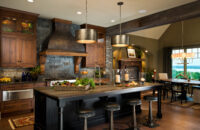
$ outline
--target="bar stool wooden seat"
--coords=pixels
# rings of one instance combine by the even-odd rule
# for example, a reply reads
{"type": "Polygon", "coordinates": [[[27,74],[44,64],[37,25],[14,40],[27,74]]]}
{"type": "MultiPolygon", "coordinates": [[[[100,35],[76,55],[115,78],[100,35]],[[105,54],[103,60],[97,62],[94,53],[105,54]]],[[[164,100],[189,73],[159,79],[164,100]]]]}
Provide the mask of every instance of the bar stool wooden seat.
{"type": "Polygon", "coordinates": [[[105,108],[107,111],[110,111],[110,121],[109,130],[114,130],[114,127],[113,114],[114,111],[119,111],[120,109],[120,105],[115,103],[110,103],[106,105],[105,108]]]}
{"type": "Polygon", "coordinates": [[[144,100],[149,101],[149,112],[148,119],[146,123],[144,125],[148,126],[150,128],[154,128],[160,125],[156,124],[154,120],[153,121],[152,107],[152,102],[154,101],[158,101],[158,97],[157,97],[150,95],[146,95],[148,96],[144,96],[144,100]]]}
{"type": "Polygon", "coordinates": [[[137,99],[132,99],[134,100],[131,100],[127,103],[133,107],[133,109],[132,114],[133,112],[132,121],[132,128],[131,129],[135,130],[139,130],[138,126],[137,128],[136,114],[136,107],[137,105],[141,105],[142,104],[141,100],[137,99]]]}
{"type": "Polygon", "coordinates": [[[95,116],[95,112],[92,110],[86,109],[84,110],[80,110],[79,112],[79,116],[80,118],[84,118],[84,130],[87,130],[87,118],[89,118],[95,116]]]}

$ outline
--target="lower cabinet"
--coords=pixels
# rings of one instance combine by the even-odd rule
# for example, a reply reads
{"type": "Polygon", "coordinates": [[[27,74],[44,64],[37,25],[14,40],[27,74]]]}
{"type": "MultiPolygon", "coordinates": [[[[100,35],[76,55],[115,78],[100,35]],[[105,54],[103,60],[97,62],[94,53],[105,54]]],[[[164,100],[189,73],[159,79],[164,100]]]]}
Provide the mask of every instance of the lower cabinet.
{"type": "Polygon", "coordinates": [[[34,100],[33,93],[32,89],[38,87],[42,87],[46,86],[46,82],[38,82],[34,83],[18,83],[14,84],[0,85],[0,110],[1,114],[8,114],[18,112],[22,112],[35,109],[34,108],[34,100]]]}
{"type": "Polygon", "coordinates": [[[33,108],[33,99],[19,99],[21,100],[8,101],[2,102],[2,114],[8,113],[21,111],[28,110],[32,110],[33,108]]]}

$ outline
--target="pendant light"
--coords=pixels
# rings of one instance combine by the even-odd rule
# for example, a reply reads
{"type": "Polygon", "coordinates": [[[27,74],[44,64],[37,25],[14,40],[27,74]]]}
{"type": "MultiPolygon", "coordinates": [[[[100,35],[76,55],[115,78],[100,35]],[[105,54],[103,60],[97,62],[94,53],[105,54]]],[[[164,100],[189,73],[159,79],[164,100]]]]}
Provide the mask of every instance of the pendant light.
{"type": "Polygon", "coordinates": [[[86,1],[86,16],[85,14],[86,18],[85,16],[86,20],[86,27],[84,29],[80,29],[76,31],[76,41],[81,44],[92,44],[97,42],[97,31],[94,29],[88,29],[87,26],[88,26],[87,23],[87,12],[88,14],[87,5],[87,0],[86,1]]]}
{"type": "MultiPolygon", "coordinates": [[[[187,58],[185,59],[194,58],[195,54],[196,53],[179,52],[181,53],[175,53],[170,56],[174,59],[178,59],[185,60],[183,59],[187,58]]],[[[183,46],[184,40],[183,42],[184,36],[184,27],[183,29],[184,25],[184,23],[185,22],[181,21],[181,45],[182,49],[184,49],[183,46]]]]}
{"type": "Polygon", "coordinates": [[[120,6],[120,34],[118,35],[112,36],[111,41],[112,46],[115,47],[128,47],[129,43],[129,36],[125,34],[121,34],[121,7],[123,4],[123,2],[118,2],[117,5],[120,6]]]}

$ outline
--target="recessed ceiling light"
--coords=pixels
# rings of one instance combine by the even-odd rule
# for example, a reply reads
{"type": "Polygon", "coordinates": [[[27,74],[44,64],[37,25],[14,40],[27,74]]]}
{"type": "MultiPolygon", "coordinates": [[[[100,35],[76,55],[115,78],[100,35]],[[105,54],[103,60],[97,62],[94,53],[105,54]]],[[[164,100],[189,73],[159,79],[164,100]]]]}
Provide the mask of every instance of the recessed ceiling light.
{"type": "Polygon", "coordinates": [[[83,13],[81,11],[77,11],[77,14],[80,15],[83,13]]]}
{"type": "Polygon", "coordinates": [[[28,2],[33,3],[35,1],[33,0],[27,0],[28,2]]]}
{"type": "Polygon", "coordinates": [[[113,23],[116,21],[114,20],[109,21],[113,23]]]}
{"type": "Polygon", "coordinates": [[[142,13],[146,13],[148,11],[146,10],[140,10],[137,12],[142,13]]]}

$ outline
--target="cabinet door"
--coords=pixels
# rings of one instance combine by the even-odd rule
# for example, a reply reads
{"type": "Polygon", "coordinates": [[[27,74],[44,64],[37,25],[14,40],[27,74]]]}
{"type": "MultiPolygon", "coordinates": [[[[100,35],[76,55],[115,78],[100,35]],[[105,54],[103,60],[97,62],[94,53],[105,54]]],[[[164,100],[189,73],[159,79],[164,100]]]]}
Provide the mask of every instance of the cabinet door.
{"type": "Polygon", "coordinates": [[[103,42],[99,42],[98,45],[96,53],[98,54],[97,57],[97,63],[99,66],[103,68],[104,66],[105,68],[105,43],[103,42]]]}
{"type": "Polygon", "coordinates": [[[35,17],[27,15],[22,15],[20,21],[20,26],[19,24],[21,32],[21,33],[28,34],[35,34],[36,32],[36,21],[37,17],[35,17]]]}
{"type": "Polygon", "coordinates": [[[8,36],[2,36],[1,41],[1,66],[4,67],[17,67],[18,65],[18,61],[19,61],[18,57],[19,57],[18,53],[17,44],[17,39],[16,37],[8,36]]]}
{"type": "Polygon", "coordinates": [[[84,67],[95,67],[97,59],[96,60],[96,55],[97,47],[96,49],[97,45],[96,44],[92,44],[90,45],[86,45],[86,51],[88,54],[88,56],[86,58],[86,66],[84,67]]]}
{"type": "Polygon", "coordinates": [[[19,19],[19,14],[16,13],[11,11],[0,11],[2,12],[1,15],[1,32],[6,32],[11,33],[19,31],[18,23],[19,19]]]}
{"type": "Polygon", "coordinates": [[[35,67],[36,65],[36,41],[33,39],[28,38],[26,39],[19,39],[19,43],[18,43],[21,50],[21,54],[20,67],[26,68],[29,67],[35,67]]]}

